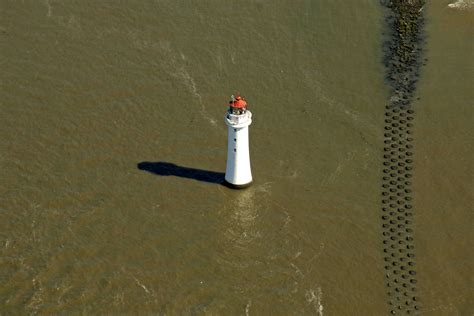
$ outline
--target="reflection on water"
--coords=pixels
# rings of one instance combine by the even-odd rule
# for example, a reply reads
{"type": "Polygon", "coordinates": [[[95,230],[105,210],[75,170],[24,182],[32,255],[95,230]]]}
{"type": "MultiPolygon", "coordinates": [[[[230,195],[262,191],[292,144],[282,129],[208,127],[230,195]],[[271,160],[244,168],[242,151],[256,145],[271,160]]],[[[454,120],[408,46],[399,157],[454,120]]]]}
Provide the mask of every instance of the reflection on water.
{"type": "Polygon", "coordinates": [[[250,243],[256,239],[262,237],[259,230],[258,215],[261,211],[263,206],[262,203],[268,199],[270,194],[270,184],[264,184],[260,185],[254,185],[244,190],[237,192],[232,198],[233,200],[229,207],[230,212],[228,228],[227,234],[227,238],[238,247],[243,247],[250,243]]]}

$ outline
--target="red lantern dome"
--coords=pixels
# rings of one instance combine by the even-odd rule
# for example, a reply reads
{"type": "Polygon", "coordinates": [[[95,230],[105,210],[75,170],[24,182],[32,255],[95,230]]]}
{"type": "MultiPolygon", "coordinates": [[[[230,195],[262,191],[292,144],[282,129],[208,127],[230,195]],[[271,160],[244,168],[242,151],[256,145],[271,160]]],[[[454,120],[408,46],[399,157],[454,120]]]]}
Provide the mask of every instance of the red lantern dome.
{"type": "Polygon", "coordinates": [[[233,108],[243,110],[245,110],[247,106],[247,102],[239,95],[238,96],[234,98],[233,96],[231,97],[232,99],[233,100],[229,101],[230,107],[233,108]]]}

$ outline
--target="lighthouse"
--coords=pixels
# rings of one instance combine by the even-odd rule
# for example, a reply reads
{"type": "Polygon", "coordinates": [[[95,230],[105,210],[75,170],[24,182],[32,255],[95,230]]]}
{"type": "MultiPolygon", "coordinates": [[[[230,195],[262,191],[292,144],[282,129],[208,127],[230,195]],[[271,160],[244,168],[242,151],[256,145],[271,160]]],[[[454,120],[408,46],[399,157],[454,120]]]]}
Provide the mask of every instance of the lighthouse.
{"type": "Polygon", "coordinates": [[[252,122],[252,113],[247,108],[247,102],[240,96],[234,97],[232,94],[229,104],[229,108],[225,116],[225,122],[228,127],[228,140],[227,163],[225,177],[226,184],[233,188],[244,188],[248,186],[252,183],[252,177],[250,161],[249,146],[249,126],[252,122]]]}

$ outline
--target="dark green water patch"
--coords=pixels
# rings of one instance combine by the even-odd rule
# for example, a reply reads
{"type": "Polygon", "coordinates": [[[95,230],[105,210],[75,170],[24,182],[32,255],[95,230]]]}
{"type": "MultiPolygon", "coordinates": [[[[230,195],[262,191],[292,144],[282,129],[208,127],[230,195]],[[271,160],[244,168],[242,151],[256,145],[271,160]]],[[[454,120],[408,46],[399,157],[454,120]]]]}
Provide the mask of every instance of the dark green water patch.
{"type": "Polygon", "coordinates": [[[416,269],[412,221],[413,215],[412,193],[413,161],[413,128],[415,113],[412,103],[422,61],[423,29],[423,16],[424,0],[394,0],[392,1],[383,1],[382,4],[386,10],[387,40],[384,44],[384,62],[387,73],[387,81],[391,88],[390,93],[390,99],[385,109],[384,143],[383,150],[382,202],[381,211],[385,276],[390,314],[411,314],[419,312],[421,307],[416,291],[416,269]]]}

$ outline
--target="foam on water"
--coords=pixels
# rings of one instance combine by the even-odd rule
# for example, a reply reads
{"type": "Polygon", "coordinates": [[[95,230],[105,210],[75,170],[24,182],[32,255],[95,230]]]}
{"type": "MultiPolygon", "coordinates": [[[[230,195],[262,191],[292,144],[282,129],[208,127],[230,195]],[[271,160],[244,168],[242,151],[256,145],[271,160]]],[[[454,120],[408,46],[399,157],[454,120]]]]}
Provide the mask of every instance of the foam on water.
{"type": "Polygon", "coordinates": [[[472,0],[459,0],[447,5],[450,8],[462,10],[470,10],[474,9],[474,1],[472,0]]]}
{"type": "Polygon", "coordinates": [[[320,286],[318,286],[314,289],[311,289],[307,291],[306,292],[306,299],[308,303],[313,305],[316,313],[320,316],[323,316],[323,306],[321,302],[322,298],[322,290],[320,286]]]}

